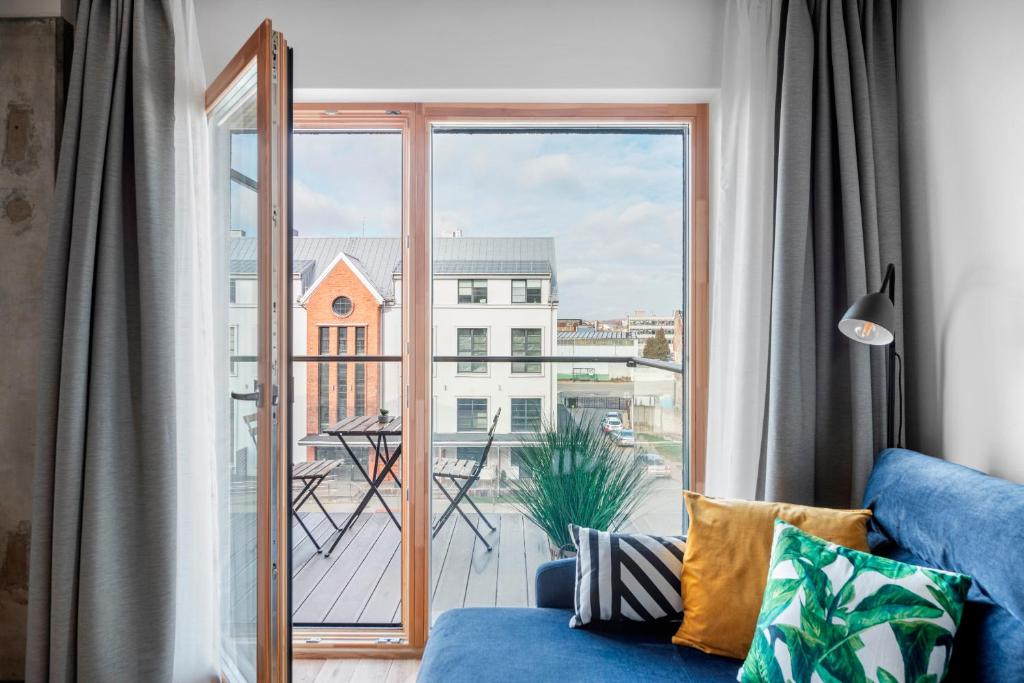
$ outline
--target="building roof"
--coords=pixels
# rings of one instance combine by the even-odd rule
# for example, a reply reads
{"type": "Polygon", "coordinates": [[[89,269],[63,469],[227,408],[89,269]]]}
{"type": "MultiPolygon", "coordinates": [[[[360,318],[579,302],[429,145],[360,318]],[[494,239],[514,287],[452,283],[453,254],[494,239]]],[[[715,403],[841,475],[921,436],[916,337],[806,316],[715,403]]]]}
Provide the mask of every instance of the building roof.
{"type": "MultiPolygon", "coordinates": [[[[385,299],[394,298],[394,287],[392,275],[395,265],[401,258],[400,240],[396,238],[309,238],[295,237],[293,241],[293,257],[296,271],[303,273],[304,285],[308,287],[322,276],[325,270],[333,264],[339,253],[344,252],[349,260],[385,299]]],[[[231,242],[232,274],[253,274],[256,255],[256,238],[246,237],[232,237],[231,242]],[[235,270],[236,261],[240,266],[242,261],[250,261],[252,265],[246,270],[235,270]]]]}
{"type": "Polygon", "coordinates": [[[585,327],[578,327],[572,331],[558,331],[557,336],[557,341],[586,340],[615,340],[632,341],[634,337],[630,332],[622,331],[601,331],[585,327]]]}
{"type": "MultiPolygon", "coordinates": [[[[454,238],[436,238],[433,242],[434,268],[436,274],[523,275],[548,275],[551,280],[551,298],[557,300],[557,287],[554,239],[549,237],[458,237],[454,238]]],[[[394,274],[401,274],[401,243],[399,238],[361,237],[337,238],[316,238],[294,237],[293,244],[295,271],[301,273],[306,288],[318,280],[343,251],[348,259],[385,299],[394,299],[394,274]]],[[[230,246],[231,274],[254,274],[257,255],[256,237],[232,237],[230,246]]]]}

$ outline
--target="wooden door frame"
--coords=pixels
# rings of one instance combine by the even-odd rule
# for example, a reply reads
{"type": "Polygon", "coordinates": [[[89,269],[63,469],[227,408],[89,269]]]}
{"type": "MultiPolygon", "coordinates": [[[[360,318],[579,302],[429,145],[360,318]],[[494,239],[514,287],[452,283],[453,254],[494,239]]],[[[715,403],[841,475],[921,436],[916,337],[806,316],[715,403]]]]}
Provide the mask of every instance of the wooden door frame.
{"type": "Polygon", "coordinates": [[[271,20],[264,20],[205,91],[205,109],[208,115],[255,62],[256,66],[256,128],[258,144],[257,235],[257,272],[266,275],[257,280],[259,306],[258,311],[258,378],[264,397],[257,407],[257,509],[256,540],[257,590],[256,667],[258,680],[289,680],[290,639],[283,636],[290,632],[290,582],[275,585],[275,567],[287,567],[290,556],[290,469],[287,455],[290,408],[287,400],[274,401],[274,387],[286,386],[280,374],[290,361],[290,335],[275,334],[275,330],[291,330],[290,306],[279,306],[276,316],[271,303],[276,296],[285,301],[292,280],[288,246],[289,235],[287,193],[289,135],[287,117],[290,98],[287,43],[282,35],[273,31],[271,20]],[[271,447],[276,446],[279,457],[274,461],[271,447]],[[275,413],[280,427],[273,431],[275,413]],[[275,516],[272,503],[279,504],[275,516]],[[280,219],[275,230],[275,215],[280,219]]]}
{"type": "MultiPolygon", "coordinates": [[[[295,104],[295,129],[399,129],[403,131],[402,326],[404,340],[431,340],[431,311],[430,137],[436,124],[517,124],[586,125],[634,123],[687,125],[690,129],[689,188],[688,298],[687,324],[690,487],[701,492],[704,488],[707,411],[709,316],[709,104],[573,104],[345,103],[319,102],[295,104]]],[[[391,629],[372,628],[364,629],[302,629],[294,644],[295,658],[351,657],[418,657],[429,633],[431,415],[432,351],[430,343],[402,344],[403,412],[403,449],[402,470],[406,500],[402,508],[402,627],[391,629]],[[378,642],[393,637],[398,642],[378,642]]]]}

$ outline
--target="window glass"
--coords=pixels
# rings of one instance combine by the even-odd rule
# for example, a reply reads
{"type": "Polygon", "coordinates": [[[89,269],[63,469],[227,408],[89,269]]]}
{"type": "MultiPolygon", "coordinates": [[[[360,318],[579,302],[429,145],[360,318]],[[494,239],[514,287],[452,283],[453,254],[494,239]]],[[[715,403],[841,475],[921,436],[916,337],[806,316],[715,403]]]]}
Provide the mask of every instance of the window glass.
{"type": "MultiPolygon", "coordinates": [[[[487,356],[487,328],[458,328],[457,333],[457,356],[487,356]]],[[[488,365],[484,362],[459,362],[457,372],[462,373],[485,373],[488,365]]]]}
{"type": "Polygon", "coordinates": [[[487,303],[487,280],[476,280],[460,279],[458,282],[458,303],[487,303]]]}
{"type": "Polygon", "coordinates": [[[542,297],[542,285],[541,280],[512,280],[512,303],[541,303],[542,297]]]}
{"type": "Polygon", "coordinates": [[[335,314],[341,317],[347,317],[353,312],[353,305],[351,299],[345,296],[339,296],[332,302],[332,309],[335,314]]]}
{"type": "MultiPolygon", "coordinates": [[[[542,352],[542,330],[538,328],[513,328],[511,332],[511,356],[540,356],[542,352]]],[[[542,372],[541,363],[536,363],[517,362],[512,364],[512,372],[517,374],[532,373],[536,374],[542,372]]]]}
{"type": "Polygon", "coordinates": [[[462,432],[483,431],[487,431],[487,399],[479,398],[459,398],[457,401],[457,431],[462,432]]]}
{"type": "Polygon", "coordinates": [[[512,398],[511,403],[511,428],[513,432],[528,432],[539,431],[542,425],[541,409],[542,403],[542,398],[512,398]]]}
{"type": "MultiPolygon", "coordinates": [[[[348,387],[347,383],[348,375],[348,363],[338,362],[336,370],[336,419],[340,420],[348,417],[348,387]]],[[[337,355],[346,355],[348,346],[348,328],[340,325],[337,329],[337,355]]]]}

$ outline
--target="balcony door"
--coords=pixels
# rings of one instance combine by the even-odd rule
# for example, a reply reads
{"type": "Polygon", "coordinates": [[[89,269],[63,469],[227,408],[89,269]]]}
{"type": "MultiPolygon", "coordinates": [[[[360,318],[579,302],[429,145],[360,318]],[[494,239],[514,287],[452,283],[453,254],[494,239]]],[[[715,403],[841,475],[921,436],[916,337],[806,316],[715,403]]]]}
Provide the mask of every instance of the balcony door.
{"type": "Polygon", "coordinates": [[[288,240],[290,181],[290,56],[285,39],[264,20],[207,90],[206,103],[209,129],[211,208],[215,264],[221,272],[213,288],[214,315],[220,324],[210,352],[227,354],[221,425],[225,425],[217,449],[221,661],[226,681],[281,681],[289,679],[290,635],[287,574],[277,569],[287,565],[289,480],[286,443],[289,405],[286,401],[289,315],[289,274],[288,240]]]}

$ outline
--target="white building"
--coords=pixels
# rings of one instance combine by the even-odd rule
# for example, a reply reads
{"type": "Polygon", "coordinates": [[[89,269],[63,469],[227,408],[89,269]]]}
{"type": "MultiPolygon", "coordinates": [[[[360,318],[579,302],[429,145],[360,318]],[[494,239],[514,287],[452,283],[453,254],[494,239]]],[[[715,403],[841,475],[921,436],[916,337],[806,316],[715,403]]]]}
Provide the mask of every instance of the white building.
{"type": "MultiPolygon", "coordinates": [[[[494,461],[507,469],[511,467],[510,449],[526,434],[557,420],[557,369],[547,363],[483,363],[470,360],[475,356],[554,355],[558,305],[554,242],[553,238],[478,238],[452,237],[434,239],[433,352],[439,356],[466,356],[465,362],[434,363],[432,409],[435,451],[455,457],[459,448],[478,449],[486,440],[485,434],[495,414],[501,410],[496,430],[494,461]]],[[[401,342],[400,327],[401,287],[395,284],[396,304],[385,312],[385,354],[398,353],[401,342]]],[[[398,378],[393,370],[385,379],[384,396],[397,396],[398,378]]]]}

